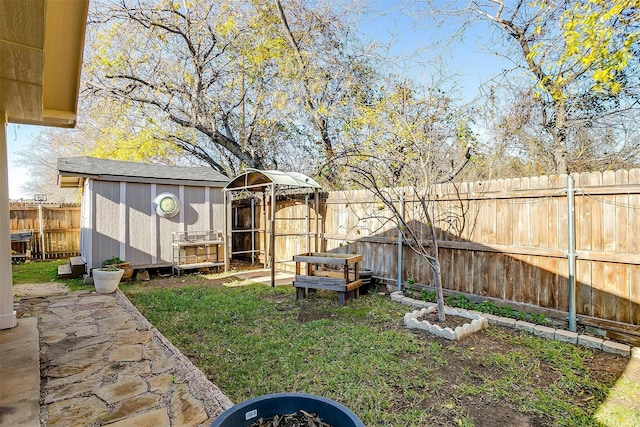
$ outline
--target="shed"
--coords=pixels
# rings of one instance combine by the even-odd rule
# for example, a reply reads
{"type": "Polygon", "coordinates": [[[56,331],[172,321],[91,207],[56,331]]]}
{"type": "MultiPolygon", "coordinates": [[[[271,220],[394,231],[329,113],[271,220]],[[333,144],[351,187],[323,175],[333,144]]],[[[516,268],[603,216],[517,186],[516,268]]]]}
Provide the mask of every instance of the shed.
{"type": "MultiPolygon", "coordinates": [[[[229,181],[227,177],[207,167],[182,167],[119,161],[86,157],[58,158],[58,185],[63,188],[82,188],[80,252],[89,269],[99,267],[104,260],[116,257],[131,262],[132,268],[170,267],[176,264],[176,245],[180,254],[181,247],[176,242],[196,239],[209,240],[212,232],[224,240],[225,218],[225,207],[222,189],[229,181]]],[[[216,247],[216,258],[219,249],[224,251],[223,265],[227,264],[226,245],[221,243],[220,248],[216,247]]]]}

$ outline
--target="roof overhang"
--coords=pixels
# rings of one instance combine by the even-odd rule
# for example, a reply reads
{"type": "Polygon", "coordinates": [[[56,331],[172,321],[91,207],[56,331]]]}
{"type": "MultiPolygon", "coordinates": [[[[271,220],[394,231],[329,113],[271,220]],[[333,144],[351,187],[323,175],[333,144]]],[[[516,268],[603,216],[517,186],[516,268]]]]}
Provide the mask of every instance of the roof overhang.
{"type": "Polygon", "coordinates": [[[61,188],[82,188],[84,184],[85,177],[77,175],[58,175],[58,186],[61,188]]]}
{"type": "Polygon", "coordinates": [[[6,113],[8,121],[14,123],[62,127],[75,127],[77,120],[78,97],[89,0],[13,0],[0,2],[0,112],[6,113]]]}

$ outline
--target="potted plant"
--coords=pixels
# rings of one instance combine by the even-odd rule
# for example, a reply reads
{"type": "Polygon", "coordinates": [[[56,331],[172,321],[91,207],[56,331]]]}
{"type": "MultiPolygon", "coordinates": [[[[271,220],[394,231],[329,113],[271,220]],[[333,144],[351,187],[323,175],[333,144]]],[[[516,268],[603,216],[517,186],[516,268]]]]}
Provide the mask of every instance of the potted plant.
{"type": "Polygon", "coordinates": [[[97,293],[111,293],[116,290],[125,270],[113,265],[108,265],[104,267],[93,269],[92,274],[95,288],[97,293]]]}
{"type": "Polygon", "coordinates": [[[118,257],[113,257],[108,259],[103,262],[103,266],[106,267],[114,266],[117,268],[124,270],[123,277],[122,275],[121,281],[126,281],[132,278],[133,270],[131,267],[131,263],[123,260],[118,257]]]}
{"type": "Polygon", "coordinates": [[[210,427],[242,427],[251,425],[260,418],[268,419],[285,414],[290,414],[302,411],[315,414],[323,422],[336,427],[364,427],[362,421],[350,410],[338,402],[319,396],[301,393],[277,393],[257,397],[238,404],[221,414],[210,427]]]}

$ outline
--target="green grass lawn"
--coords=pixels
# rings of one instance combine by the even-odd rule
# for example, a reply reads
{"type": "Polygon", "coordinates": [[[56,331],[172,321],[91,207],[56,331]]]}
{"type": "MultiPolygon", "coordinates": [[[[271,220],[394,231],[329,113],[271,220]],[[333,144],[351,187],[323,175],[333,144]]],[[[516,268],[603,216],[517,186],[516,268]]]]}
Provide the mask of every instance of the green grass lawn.
{"type": "Polygon", "coordinates": [[[72,290],[93,288],[93,285],[83,285],[83,278],[73,279],[57,279],[57,269],[59,265],[68,263],[68,259],[61,259],[59,260],[33,261],[26,263],[12,264],[12,271],[13,285],[28,283],[44,283],[53,281],[65,284],[72,290]]]}
{"type": "Polygon", "coordinates": [[[498,426],[509,425],[597,426],[594,415],[627,363],[626,359],[501,328],[493,327],[458,342],[451,342],[405,329],[401,320],[406,308],[382,296],[368,295],[357,299],[346,307],[338,307],[335,294],[319,292],[302,301],[296,301],[292,286],[270,288],[265,286],[158,288],[147,283],[121,285],[121,289],[149,320],[235,402],[268,393],[294,391],[317,394],[339,401],[351,409],[369,426],[498,426]]]}
{"type": "MultiPolygon", "coordinates": [[[[266,393],[294,391],[316,394],[331,398],[348,406],[369,426],[491,426],[514,425],[593,426],[631,425],[640,418],[640,413],[621,406],[602,405],[617,380],[619,388],[627,359],[575,346],[542,339],[508,329],[493,327],[455,343],[403,328],[402,317],[407,308],[378,295],[362,296],[345,307],[338,307],[336,294],[319,292],[302,301],[296,301],[292,286],[272,288],[261,285],[235,287],[205,286],[185,286],[184,278],[164,279],[163,288],[151,282],[121,284],[121,288],[144,315],[234,401],[238,402],[266,393]]],[[[14,284],[59,281],[73,289],[93,289],[93,285],[82,285],[82,279],[66,280],[56,279],[57,267],[66,260],[27,263],[12,266],[14,284]]],[[[616,392],[618,403],[638,392],[635,382],[630,392],[616,392]]],[[[190,276],[187,284],[200,282],[199,276],[190,276]]]]}

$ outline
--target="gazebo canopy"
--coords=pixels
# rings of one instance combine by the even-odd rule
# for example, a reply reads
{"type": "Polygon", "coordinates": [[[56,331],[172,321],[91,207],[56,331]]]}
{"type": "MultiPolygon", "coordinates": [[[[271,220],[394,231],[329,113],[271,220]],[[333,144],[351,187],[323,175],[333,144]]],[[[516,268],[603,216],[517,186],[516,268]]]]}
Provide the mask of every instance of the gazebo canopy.
{"type": "Polygon", "coordinates": [[[231,180],[224,188],[223,191],[240,190],[252,190],[257,191],[267,186],[273,185],[277,188],[289,189],[298,188],[321,189],[322,187],[313,179],[303,174],[295,172],[285,172],[274,170],[269,170],[247,169],[247,171],[231,180]]]}
{"type": "MultiPolygon", "coordinates": [[[[225,235],[229,236],[236,232],[251,232],[252,250],[247,252],[253,255],[261,250],[255,250],[255,232],[264,232],[264,240],[266,244],[268,235],[269,247],[264,249],[265,259],[265,269],[269,260],[271,271],[271,287],[275,286],[275,266],[276,260],[275,237],[290,237],[292,233],[276,233],[276,213],[277,195],[298,190],[313,191],[317,212],[318,192],[322,187],[313,179],[303,174],[295,172],[284,172],[273,170],[267,170],[247,169],[244,173],[234,178],[223,189],[226,206],[228,201],[233,199],[234,194],[250,192],[252,196],[261,191],[262,201],[265,205],[264,218],[264,223],[261,230],[254,227],[254,219],[251,220],[251,229],[233,230],[228,228],[231,222],[225,217],[225,235]],[[269,220],[267,224],[267,213],[266,206],[267,198],[270,206],[269,220]]],[[[318,248],[318,231],[314,233],[308,232],[300,235],[307,236],[307,241],[313,234],[315,237],[315,247],[318,248]]],[[[253,218],[255,217],[255,206],[252,199],[251,209],[253,218]]],[[[319,230],[318,219],[316,215],[316,230],[319,230]]],[[[228,214],[227,208],[224,213],[228,214]]],[[[237,253],[247,253],[243,251],[237,253]]]]}

